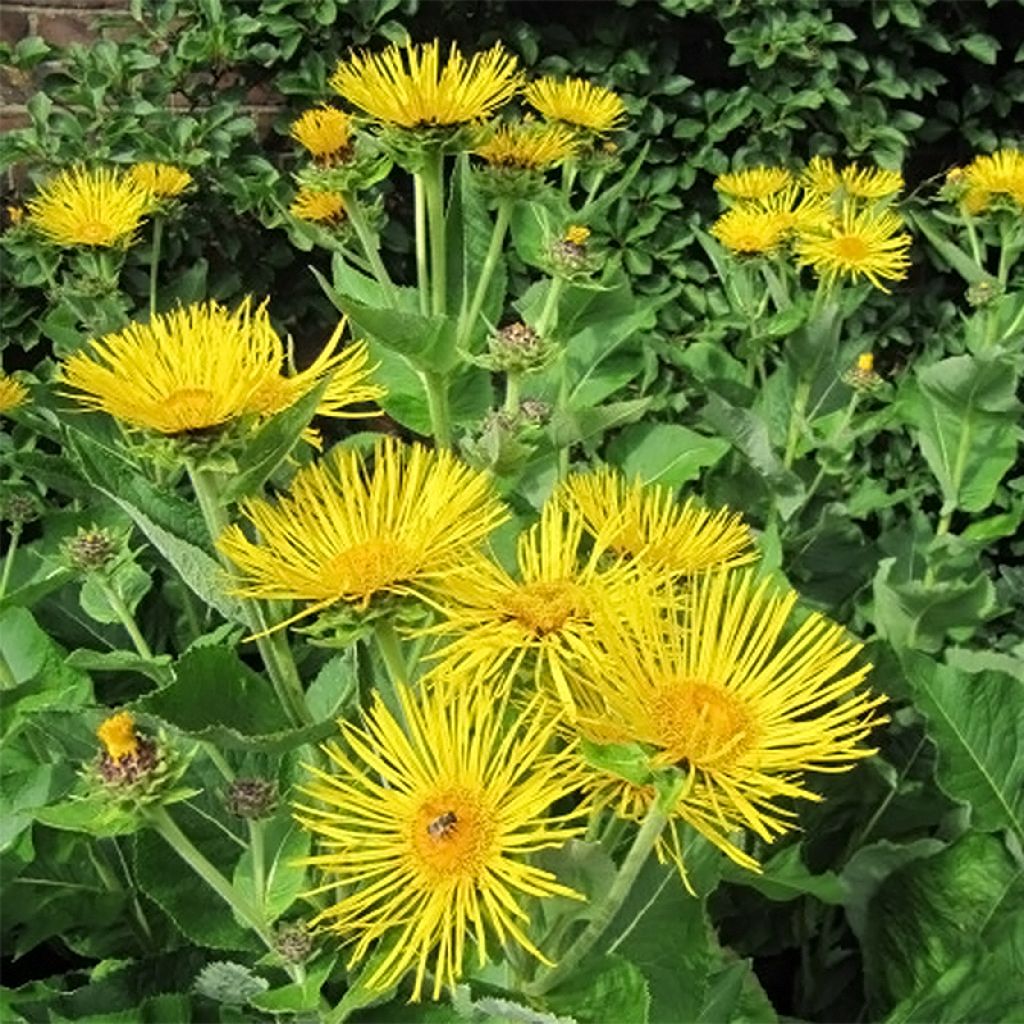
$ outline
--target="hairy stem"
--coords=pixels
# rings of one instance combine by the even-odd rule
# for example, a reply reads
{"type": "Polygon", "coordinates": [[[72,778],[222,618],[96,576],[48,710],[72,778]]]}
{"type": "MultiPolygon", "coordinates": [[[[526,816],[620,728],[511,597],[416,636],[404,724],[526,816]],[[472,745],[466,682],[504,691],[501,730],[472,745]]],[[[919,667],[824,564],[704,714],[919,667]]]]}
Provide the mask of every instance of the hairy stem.
{"type": "Polygon", "coordinates": [[[419,373],[426,392],[431,423],[431,431],[437,448],[446,449],[451,447],[451,428],[447,378],[441,374],[424,371],[419,373]]]}
{"type": "Polygon", "coordinates": [[[363,209],[354,193],[347,192],[342,194],[347,216],[358,238],[363,251],[375,278],[387,297],[391,305],[396,305],[396,297],[394,285],[380,255],[379,239],[370,228],[363,209]]]}
{"type": "Polygon", "coordinates": [[[484,303],[489,286],[501,254],[510,219],[512,204],[509,199],[501,199],[498,204],[495,220],[488,248],[468,312],[460,325],[457,337],[457,347],[462,348],[471,341],[484,303]]]}
{"type": "Polygon", "coordinates": [[[153,652],[138,627],[133,614],[109,580],[101,573],[96,573],[95,578],[96,582],[110,606],[130,637],[137,653],[143,658],[148,660],[153,658],[153,652]]]}
{"type": "Polygon", "coordinates": [[[9,531],[9,544],[4,560],[3,569],[0,575],[0,599],[6,594],[15,556],[21,536],[23,525],[19,522],[13,522],[9,531]]]}
{"type": "Polygon", "coordinates": [[[424,179],[422,174],[414,174],[414,201],[415,247],[420,310],[423,315],[428,315],[430,311],[430,280],[427,251],[427,223],[424,179]]]}
{"type": "Polygon", "coordinates": [[[163,229],[163,218],[159,215],[153,215],[153,228],[149,282],[149,304],[150,322],[156,316],[157,308],[158,272],[161,253],[163,229]]]}
{"type": "Polygon", "coordinates": [[[423,174],[429,231],[431,274],[431,311],[436,316],[446,314],[447,292],[446,238],[444,203],[443,154],[439,152],[427,155],[427,161],[423,174]]]}

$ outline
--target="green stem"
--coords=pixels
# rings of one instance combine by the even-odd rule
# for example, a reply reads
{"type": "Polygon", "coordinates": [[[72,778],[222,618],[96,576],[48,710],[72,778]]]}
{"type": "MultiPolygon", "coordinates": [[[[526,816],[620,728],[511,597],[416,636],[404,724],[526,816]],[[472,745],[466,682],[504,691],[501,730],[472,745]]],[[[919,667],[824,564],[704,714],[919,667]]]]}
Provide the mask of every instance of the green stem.
{"type": "Polygon", "coordinates": [[[591,184],[588,189],[584,202],[579,212],[584,212],[592,203],[603,180],[605,173],[603,170],[598,170],[591,184]]]}
{"type": "Polygon", "coordinates": [[[551,280],[540,315],[533,328],[542,338],[553,329],[557,324],[558,303],[565,285],[565,278],[556,277],[551,280]]]}
{"type": "Polygon", "coordinates": [[[221,752],[211,743],[205,743],[204,748],[211,761],[220,773],[227,783],[234,782],[235,776],[234,772],[221,752]]]}
{"type": "Polygon", "coordinates": [[[446,236],[444,206],[443,154],[437,152],[427,155],[423,174],[429,231],[431,274],[431,311],[436,316],[445,314],[447,297],[446,236]]]}
{"type": "Polygon", "coordinates": [[[9,546],[4,561],[3,570],[0,576],[0,598],[5,597],[15,557],[23,527],[22,522],[13,522],[9,531],[9,546]]]}
{"type": "Polygon", "coordinates": [[[342,194],[347,216],[358,238],[363,251],[377,281],[393,306],[397,304],[394,285],[380,255],[378,240],[370,228],[363,210],[355,194],[348,192],[342,194]]]}
{"type": "Polygon", "coordinates": [[[447,379],[444,375],[427,371],[421,371],[420,376],[426,392],[431,423],[431,431],[437,448],[446,449],[451,447],[451,430],[447,379]]]}
{"type": "MultiPolygon", "coordinates": [[[[826,444],[830,447],[845,433],[851,422],[859,402],[860,394],[857,390],[853,390],[842,419],[836,428],[827,439],[826,444]]],[[[804,496],[803,501],[804,507],[808,504],[823,480],[826,473],[825,465],[822,465],[804,496]]]]}
{"type": "Polygon", "coordinates": [[[261,914],[198,849],[171,818],[165,807],[159,804],[146,806],[143,813],[152,827],[189,866],[260,938],[269,949],[273,949],[273,938],[261,914]]]}
{"type": "Polygon", "coordinates": [[[503,410],[509,417],[514,417],[518,415],[520,402],[520,374],[509,372],[506,376],[506,389],[503,410]]]}
{"type": "Polygon", "coordinates": [[[149,291],[149,309],[151,322],[156,315],[157,305],[158,271],[161,253],[163,226],[163,218],[157,214],[152,217],[153,227],[153,233],[150,266],[149,291]]]}
{"type": "MultiPolygon", "coordinates": [[[[524,988],[525,995],[539,996],[549,991],[573,973],[604,933],[624,903],[668,821],[668,816],[660,798],[654,798],[632,845],[617,873],[611,886],[594,904],[588,924],[561,958],[557,966],[547,969],[534,981],[524,988]]],[[[676,796],[681,792],[684,780],[679,780],[676,796]]],[[[669,807],[674,806],[674,799],[666,802],[669,807]]]]}
{"type": "Polygon", "coordinates": [[[131,611],[108,579],[101,573],[97,573],[94,578],[104,596],[131,639],[136,651],[140,657],[149,660],[153,658],[153,652],[139,629],[134,617],[131,611]]]}
{"type": "Polygon", "coordinates": [[[425,190],[423,174],[414,174],[414,201],[415,247],[420,311],[424,316],[430,313],[430,279],[427,252],[427,232],[425,190]]]}
{"type": "Polygon", "coordinates": [[[790,416],[784,459],[784,466],[788,469],[792,467],[800,437],[811,387],[811,380],[806,377],[798,380],[795,391],[790,416]]]}
{"type": "Polygon", "coordinates": [[[258,911],[261,919],[265,919],[266,913],[266,886],[264,832],[263,821],[249,819],[248,826],[252,859],[253,887],[256,894],[258,911]]]}
{"type": "Polygon", "coordinates": [[[483,306],[489,286],[500,257],[511,214],[512,202],[507,199],[501,199],[498,204],[495,221],[492,232],[489,245],[468,313],[462,322],[458,333],[457,348],[463,348],[470,342],[483,306]]]}
{"type": "Polygon", "coordinates": [[[401,702],[398,696],[399,690],[408,686],[409,682],[408,665],[402,652],[401,643],[393,624],[389,618],[383,617],[375,621],[373,631],[377,649],[386,668],[387,678],[381,681],[386,685],[377,687],[386,706],[399,721],[404,721],[401,702]]]}
{"type": "Polygon", "coordinates": [[[963,219],[966,228],[971,249],[974,260],[978,267],[983,271],[985,270],[980,244],[974,222],[974,217],[967,213],[963,219]]]}
{"type": "MultiPolygon", "coordinates": [[[[294,725],[312,724],[312,717],[306,704],[301,681],[285,636],[281,633],[262,635],[269,627],[263,607],[255,601],[242,601],[247,624],[251,632],[258,635],[256,643],[279,702],[294,725]]],[[[187,470],[210,536],[214,544],[228,525],[227,513],[219,499],[216,474],[189,463],[187,470]]],[[[226,572],[233,573],[233,567],[228,559],[218,552],[218,556],[226,572]]]]}
{"type": "Polygon", "coordinates": [[[567,202],[572,192],[572,188],[578,169],[576,162],[570,159],[565,161],[562,165],[562,193],[567,202]]]}

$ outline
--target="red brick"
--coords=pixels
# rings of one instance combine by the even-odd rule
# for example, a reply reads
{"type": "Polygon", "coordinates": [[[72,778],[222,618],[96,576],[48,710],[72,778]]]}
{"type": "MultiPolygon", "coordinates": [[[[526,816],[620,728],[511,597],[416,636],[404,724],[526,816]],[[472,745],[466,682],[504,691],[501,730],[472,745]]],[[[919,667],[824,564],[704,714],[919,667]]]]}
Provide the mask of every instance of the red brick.
{"type": "Polygon", "coordinates": [[[24,108],[18,107],[5,107],[0,109],[0,132],[5,132],[24,127],[29,124],[29,118],[24,108]]]}
{"type": "Polygon", "coordinates": [[[0,4],[0,41],[14,45],[30,34],[30,28],[28,12],[23,10],[13,9],[8,4],[0,4]]]}

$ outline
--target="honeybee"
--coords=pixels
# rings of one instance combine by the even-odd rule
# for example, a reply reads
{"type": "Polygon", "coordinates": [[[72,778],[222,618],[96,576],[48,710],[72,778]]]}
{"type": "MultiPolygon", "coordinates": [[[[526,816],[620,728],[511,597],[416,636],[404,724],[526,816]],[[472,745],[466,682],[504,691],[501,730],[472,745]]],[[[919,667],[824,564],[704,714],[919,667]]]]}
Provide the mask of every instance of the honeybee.
{"type": "Polygon", "coordinates": [[[431,821],[427,827],[427,831],[433,840],[439,840],[448,838],[454,833],[457,823],[457,815],[452,811],[446,811],[431,821]]]}

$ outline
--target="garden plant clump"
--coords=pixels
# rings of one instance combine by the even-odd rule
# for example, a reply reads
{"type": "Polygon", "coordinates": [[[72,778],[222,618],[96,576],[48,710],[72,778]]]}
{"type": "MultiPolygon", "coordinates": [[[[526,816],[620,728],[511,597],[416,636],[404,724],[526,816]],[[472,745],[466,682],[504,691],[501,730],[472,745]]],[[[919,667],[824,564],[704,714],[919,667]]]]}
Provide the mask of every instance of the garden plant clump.
{"type": "MultiPolygon", "coordinates": [[[[747,141],[727,163],[713,146],[732,130],[710,90],[665,69],[644,96],[580,58],[538,66],[537,38],[506,10],[507,30],[465,40],[448,5],[365,4],[265,0],[241,7],[212,2],[132,7],[112,40],[58,54],[31,38],[10,49],[8,63],[44,85],[0,150],[17,188],[4,216],[0,407],[0,680],[2,710],[4,1021],[629,1021],[1012,1021],[1024,1002],[1024,593],[1019,384],[1024,356],[1024,145],[991,130],[929,178],[910,177],[908,117],[869,134],[785,136],[781,152],[747,141]],[[239,106],[253,65],[276,71],[281,94],[299,98],[263,136],[239,106]],[[705,140],[668,163],[646,103],[693,91],[672,138],[705,140]],[[665,216],[678,221],[652,257],[642,246],[665,216]]],[[[789,78],[764,72],[806,45],[839,82],[856,38],[838,5],[766,4],[764,12],[716,15],[759,96],[739,118],[766,118],[789,78]]],[[[875,31],[893,15],[915,46],[927,35],[923,2],[877,4],[875,31]]],[[[680,26],[708,4],[661,2],[657,24],[680,26]]],[[[827,78],[785,117],[841,103],[827,78]]],[[[957,47],[989,55],[980,30],[957,47]]]]}

